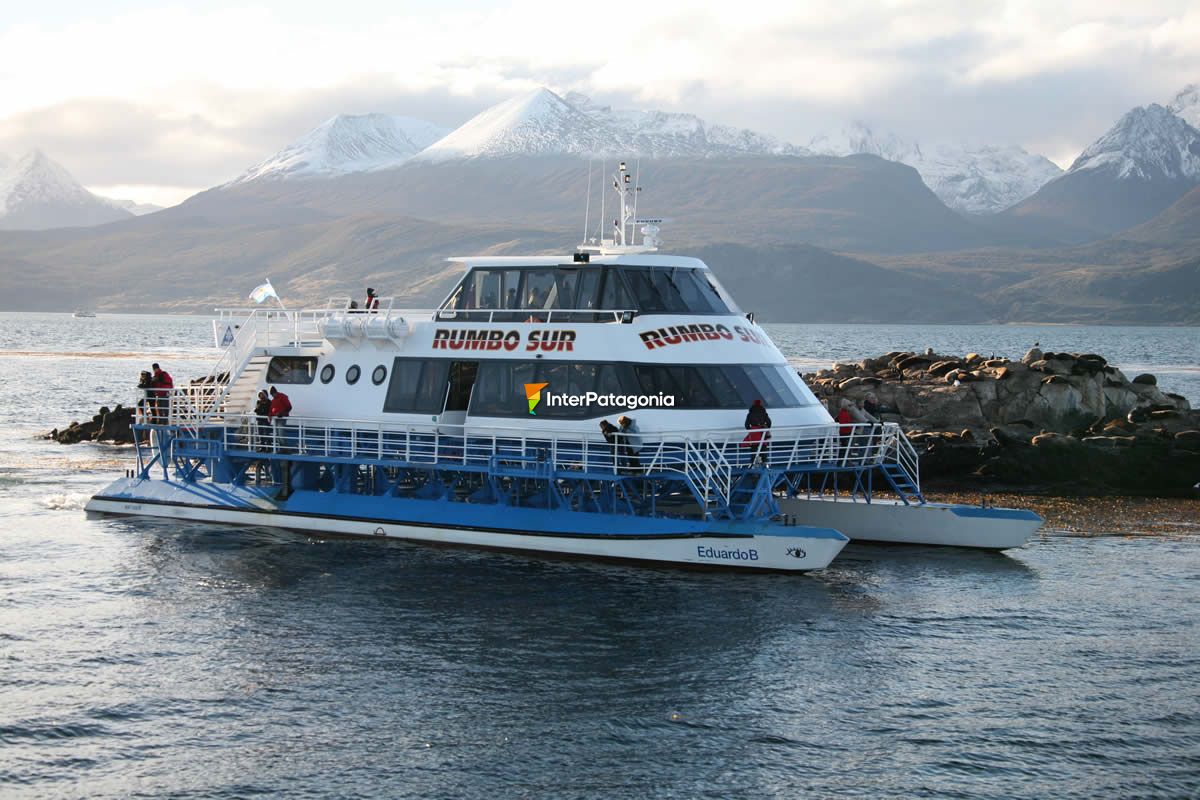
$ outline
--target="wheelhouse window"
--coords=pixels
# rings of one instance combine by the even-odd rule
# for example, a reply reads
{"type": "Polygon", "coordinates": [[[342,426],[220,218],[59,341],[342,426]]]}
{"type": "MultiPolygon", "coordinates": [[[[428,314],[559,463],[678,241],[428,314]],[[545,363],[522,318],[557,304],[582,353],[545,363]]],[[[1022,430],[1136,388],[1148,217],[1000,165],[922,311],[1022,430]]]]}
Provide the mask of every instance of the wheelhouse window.
{"type": "Polygon", "coordinates": [[[310,384],[314,381],[318,359],[314,357],[284,356],[277,356],[272,358],[268,366],[267,375],[267,383],[272,384],[310,384]]]}
{"type": "Polygon", "coordinates": [[[703,270],[678,267],[656,267],[622,266],[620,270],[629,286],[637,309],[643,313],[733,313],[713,284],[707,280],[703,270]]]}
{"type": "MultiPolygon", "coordinates": [[[[527,312],[576,311],[618,311],[635,310],[641,313],[740,314],[733,300],[709,271],[695,268],[627,265],[572,265],[550,267],[474,268],[465,277],[443,306],[472,318],[472,312],[486,312],[493,321],[547,321],[546,315],[527,312]]],[[[560,321],[608,321],[613,315],[595,314],[571,314],[562,317],[560,321]]]]}

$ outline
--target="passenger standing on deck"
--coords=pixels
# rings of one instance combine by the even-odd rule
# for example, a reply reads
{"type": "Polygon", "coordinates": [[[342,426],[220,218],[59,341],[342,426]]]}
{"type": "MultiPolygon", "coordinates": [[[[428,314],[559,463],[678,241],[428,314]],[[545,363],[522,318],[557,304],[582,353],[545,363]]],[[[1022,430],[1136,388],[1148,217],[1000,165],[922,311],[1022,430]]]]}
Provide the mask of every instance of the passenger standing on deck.
{"type": "Polygon", "coordinates": [[[273,386],[269,390],[270,398],[269,413],[274,424],[275,448],[278,452],[286,431],[286,421],[292,409],[292,405],[287,395],[279,391],[273,386]]]}
{"type": "Polygon", "coordinates": [[[877,430],[873,427],[865,427],[877,425],[879,420],[865,409],[865,400],[860,398],[849,407],[850,415],[854,422],[862,426],[856,429],[855,438],[857,447],[855,455],[867,455],[876,441],[877,430]]]}
{"type": "Polygon", "coordinates": [[[642,445],[640,433],[634,420],[627,416],[618,417],[620,448],[624,457],[625,467],[628,471],[635,472],[640,471],[640,460],[639,456],[642,445]]]}
{"type": "Polygon", "coordinates": [[[150,371],[140,371],[139,376],[139,381],[137,385],[139,392],[139,399],[136,408],[135,421],[142,424],[150,423],[151,409],[153,402],[151,389],[153,385],[153,379],[150,371]]]}
{"type": "Polygon", "coordinates": [[[851,402],[847,399],[843,398],[840,402],[840,408],[835,420],[840,425],[839,432],[841,439],[843,457],[849,455],[853,431],[852,425],[854,421],[849,408],[851,402]]]}
{"type": "Polygon", "coordinates": [[[154,424],[166,424],[168,419],[170,396],[173,389],[173,380],[170,374],[160,368],[159,363],[153,363],[151,385],[153,389],[154,424]]]}
{"type": "Polygon", "coordinates": [[[364,307],[367,313],[373,313],[378,311],[379,307],[379,300],[375,293],[373,288],[367,287],[367,295],[364,307]]]}
{"type": "Polygon", "coordinates": [[[869,415],[877,422],[881,412],[881,408],[877,396],[874,392],[868,392],[863,402],[862,409],[869,415]]]}
{"type": "Polygon", "coordinates": [[[752,448],[751,464],[757,461],[761,458],[765,444],[770,437],[771,419],[761,399],[756,399],[749,409],[743,425],[748,431],[742,443],[744,447],[752,448]]]}
{"type": "Polygon", "coordinates": [[[257,447],[264,448],[268,445],[269,430],[271,423],[271,400],[266,390],[259,390],[254,411],[256,416],[257,438],[257,447]]]}

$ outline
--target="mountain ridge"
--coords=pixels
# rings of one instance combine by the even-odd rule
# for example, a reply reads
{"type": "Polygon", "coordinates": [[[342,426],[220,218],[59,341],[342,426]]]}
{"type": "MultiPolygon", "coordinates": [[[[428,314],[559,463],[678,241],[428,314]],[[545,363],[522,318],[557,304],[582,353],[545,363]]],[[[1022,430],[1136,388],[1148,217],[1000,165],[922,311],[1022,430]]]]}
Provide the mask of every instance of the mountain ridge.
{"type": "Polygon", "coordinates": [[[393,114],[371,113],[358,115],[337,114],[294,142],[250,168],[229,183],[234,184],[260,180],[282,180],[326,177],[392,168],[400,165],[446,134],[445,129],[426,121],[393,114]]]}
{"type": "Polygon", "coordinates": [[[131,213],[119,207],[109,200],[96,195],[86,189],[63,167],[36,148],[0,170],[0,229],[8,230],[21,229],[33,230],[52,228],[99,225],[132,217],[131,213]]]}

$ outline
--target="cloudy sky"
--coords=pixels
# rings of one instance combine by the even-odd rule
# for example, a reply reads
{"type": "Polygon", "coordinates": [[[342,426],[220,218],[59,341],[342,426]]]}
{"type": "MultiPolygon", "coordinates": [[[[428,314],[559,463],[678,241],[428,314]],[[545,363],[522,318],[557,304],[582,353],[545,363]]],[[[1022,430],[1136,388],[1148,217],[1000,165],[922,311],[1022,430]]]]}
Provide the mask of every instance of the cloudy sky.
{"type": "Polygon", "coordinates": [[[388,111],[455,126],[492,103],[540,85],[585,93],[616,105],[689,111],[714,121],[760,130],[800,144],[854,119],[918,139],[1015,143],[1064,165],[1131,106],[1166,101],[1187,83],[1200,81],[1200,4],[1193,0],[978,2],[967,0],[804,0],[781,3],[611,0],[576,11],[562,0],[509,0],[498,2],[367,0],[160,4],[129,0],[53,0],[43,3],[6,3],[0,13],[0,155],[15,157],[33,146],[44,150],[95,191],[149,202],[174,203],[197,190],[228,180],[334,114],[388,111]]]}

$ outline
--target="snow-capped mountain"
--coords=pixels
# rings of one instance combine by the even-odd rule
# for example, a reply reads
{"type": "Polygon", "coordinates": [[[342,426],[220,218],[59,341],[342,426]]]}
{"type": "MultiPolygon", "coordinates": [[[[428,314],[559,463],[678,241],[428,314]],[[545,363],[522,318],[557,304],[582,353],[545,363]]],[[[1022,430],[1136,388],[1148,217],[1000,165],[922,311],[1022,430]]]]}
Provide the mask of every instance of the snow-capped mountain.
{"type": "Polygon", "coordinates": [[[1062,174],[1062,169],[1044,157],[1029,153],[1015,145],[970,146],[962,144],[940,143],[923,146],[918,142],[905,139],[890,132],[877,132],[862,122],[856,122],[835,133],[818,136],[808,146],[816,153],[841,156],[864,153],[909,165],[916,169],[926,184],[947,206],[969,213],[994,213],[1013,205],[1036,192],[1040,187],[1062,174]]]}
{"type": "Polygon", "coordinates": [[[1170,111],[1184,120],[1194,128],[1200,129],[1200,84],[1189,84],[1177,93],[1166,106],[1170,111]]]}
{"type": "Polygon", "coordinates": [[[373,113],[360,115],[338,115],[328,120],[299,140],[251,168],[231,183],[243,183],[260,179],[279,180],[330,177],[352,173],[375,171],[399,166],[424,148],[446,135],[447,130],[426,121],[390,114],[373,113]]]}
{"type": "Polygon", "coordinates": [[[1200,131],[1160,104],[1152,104],[1129,111],[1105,134],[1082,152],[1068,170],[1068,174],[1094,170],[1103,171],[1118,179],[1200,181],[1200,131]]]}
{"type": "Polygon", "coordinates": [[[131,214],[85,189],[60,165],[38,150],[34,150],[0,171],[0,229],[42,229],[59,227],[96,225],[130,218],[131,214]]]}
{"type": "Polygon", "coordinates": [[[1084,241],[1119,232],[1145,222],[1169,207],[1200,183],[1200,132],[1162,105],[1153,104],[1132,109],[1124,115],[1103,135],[1081,153],[1067,172],[1012,209],[1012,217],[1039,223],[1052,235],[1067,241],[1084,241]]]}
{"type": "Polygon", "coordinates": [[[754,131],[708,122],[692,114],[651,110],[615,110],[611,107],[594,104],[589,97],[577,92],[569,92],[564,101],[594,120],[598,126],[615,131],[617,136],[630,141],[633,154],[648,157],[701,157],[751,155],[812,155],[808,150],[754,131]]]}
{"type": "Polygon", "coordinates": [[[710,124],[693,115],[652,111],[623,111],[593,104],[587,97],[573,93],[564,98],[543,87],[489,108],[422,152],[416,160],[427,161],[542,154],[660,158],[806,154],[805,150],[752,131],[710,124]]]}

